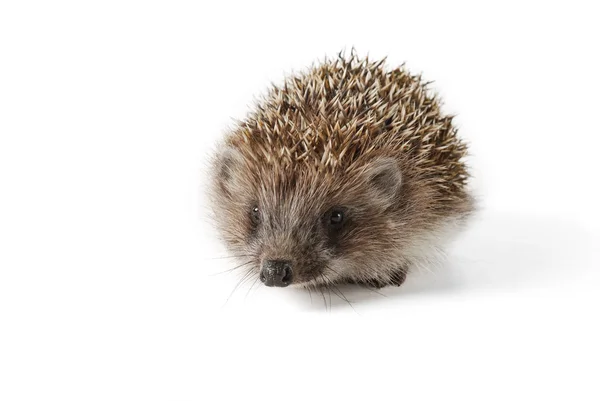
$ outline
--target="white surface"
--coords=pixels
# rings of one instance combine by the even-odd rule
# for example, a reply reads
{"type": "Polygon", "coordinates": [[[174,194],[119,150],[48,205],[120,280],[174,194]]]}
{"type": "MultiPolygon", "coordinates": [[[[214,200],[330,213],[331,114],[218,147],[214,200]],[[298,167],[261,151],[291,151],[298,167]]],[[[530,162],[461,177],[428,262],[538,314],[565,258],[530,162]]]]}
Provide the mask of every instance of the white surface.
{"type": "Polygon", "coordinates": [[[0,4],[0,400],[19,400],[424,399],[523,400],[599,400],[599,236],[598,189],[599,107],[598,14],[593,2],[503,2],[494,7],[480,2],[358,2],[232,3],[107,1],[103,2],[18,2],[0,4]],[[402,63],[433,81],[472,147],[471,162],[484,209],[454,245],[445,266],[410,278],[405,287],[374,292],[347,290],[353,307],[338,299],[326,310],[322,298],[289,289],[241,288],[224,304],[240,276],[211,274],[231,267],[223,252],[206,223],[201,187],[207,153],[234,117],[241,117],[254,96],[290,72],[351,45],[373,57],[389,56],[389,64],[402,63]]]}

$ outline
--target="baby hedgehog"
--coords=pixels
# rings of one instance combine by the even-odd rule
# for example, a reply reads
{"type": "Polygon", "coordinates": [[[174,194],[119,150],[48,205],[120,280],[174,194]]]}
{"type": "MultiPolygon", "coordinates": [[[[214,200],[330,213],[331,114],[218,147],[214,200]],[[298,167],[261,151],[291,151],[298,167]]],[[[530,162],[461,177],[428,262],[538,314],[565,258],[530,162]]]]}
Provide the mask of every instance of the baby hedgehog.
{"type": "Polygon", "coordinates": [[[468,174],[463,160],[467,146],[458,138],[450,116],[444,115],[435,96],[428,93],[420,77],[409,74],[404,68],[386,69],[383,60],[375,62],[360,58],[353,52],[350,56],[342,55],[315,65],[305,72],[291,76],[280,86],[273,86],[243,120],[239,121],[220,146],[212,165],[211,200],[217,227],[230,252],[247,268],[246,277],[250,279],[258,276],[265,285],[282,287],[296,285],[310,288],[345,283],[355,283],[377,288],[402,284],[408,272],[437,255],[443,242],[465,219],[473,209],[473,201],[466,188],[468,174]]]}

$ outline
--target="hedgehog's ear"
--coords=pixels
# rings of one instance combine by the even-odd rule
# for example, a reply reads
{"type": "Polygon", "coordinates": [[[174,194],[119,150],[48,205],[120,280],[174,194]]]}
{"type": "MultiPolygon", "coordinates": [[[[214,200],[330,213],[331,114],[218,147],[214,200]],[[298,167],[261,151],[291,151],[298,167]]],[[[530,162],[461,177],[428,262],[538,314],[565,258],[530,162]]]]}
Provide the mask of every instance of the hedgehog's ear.
{"type": "Polygon", "coordinates": [[[379,199],[380,199],[387,203],[392,203],[399,191],[402,183],[402,175],[399,164],[396,160],[390,157],[381,157],[370,162],[365,172],[367,180],[370,186],[377,194],[379,199]]]}
{"type": "Polygon", "coordinates": [[[242,162],[241,156],[238,151],[238,150],[230,146],[225,146],[218,154],[214,163],[215,177],[216,183],[219,189],[226,194],[230,194],[235,175],[235,172],[242,162]]]}

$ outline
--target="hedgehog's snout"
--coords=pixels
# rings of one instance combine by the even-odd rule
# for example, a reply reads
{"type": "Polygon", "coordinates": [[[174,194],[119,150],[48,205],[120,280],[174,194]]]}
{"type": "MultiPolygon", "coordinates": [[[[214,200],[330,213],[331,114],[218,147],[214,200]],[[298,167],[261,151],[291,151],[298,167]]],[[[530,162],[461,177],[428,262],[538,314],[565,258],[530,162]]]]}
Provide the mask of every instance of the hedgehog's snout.
{"type": "Polygon", "coordinates": [[[260,273],[260,279],[265,285],[270,287],[274,286],[281,287],[285,287],[292,283],[293,277],[292,263],[287,260],[264,260],[260,273]]]}

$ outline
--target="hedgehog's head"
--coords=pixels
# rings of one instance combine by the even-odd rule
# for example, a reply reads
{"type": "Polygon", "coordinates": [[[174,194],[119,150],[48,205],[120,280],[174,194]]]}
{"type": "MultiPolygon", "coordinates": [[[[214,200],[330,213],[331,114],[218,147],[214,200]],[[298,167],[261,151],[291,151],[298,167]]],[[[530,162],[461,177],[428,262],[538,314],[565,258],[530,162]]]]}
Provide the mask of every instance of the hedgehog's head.
{"type": "Polygon", "coordinates": [[[281,163],[257,158],[229,145],[217,156],[213,168],[213,208],[217,225],[231,252],[240,258],[267,286],[308,285],[328,284],[332,282],[355,277],[357,268],[366,275],[368,280],[377,278],[376,266],[388,266],[394,260],[393,250],[398,247],[400,222],[397,216],[398,201],[403,190],[402,175],[397,159],[383,155],[373,155],[353,163],[352,168],[323,171],[304,163],[281,163]]]}

